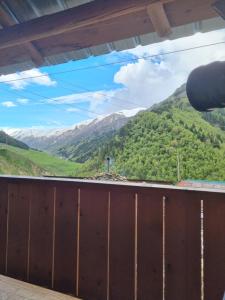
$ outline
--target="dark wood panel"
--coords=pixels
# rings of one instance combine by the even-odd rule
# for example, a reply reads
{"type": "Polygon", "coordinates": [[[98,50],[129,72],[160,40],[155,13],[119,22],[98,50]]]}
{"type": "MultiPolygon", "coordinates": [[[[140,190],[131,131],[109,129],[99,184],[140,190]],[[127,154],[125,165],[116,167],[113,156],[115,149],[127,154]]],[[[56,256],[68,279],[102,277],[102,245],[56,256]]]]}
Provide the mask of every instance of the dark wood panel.
{"type": "Polygon", "coordinates": [[[58,184],[56,191],[55,218],[55,247],[54,254],[55,258],[54,263],[54,289],[63,292],[69,293],[75,295],[76,285],[76,279],[77,239],[77,218],[78,192],[77,188],[70,186],[66,185],[60,186],[58,184]]]}
{"type": "Polygon", "coordinates": [[[106,190],[82,188],[80,192],[80,230],[79,253],[79,297],[83,299],[100,300],[105,300],[107,296],[107,268],[108,222],[108,191],[106,190]]]}
{"type": "Polygon", "coordinates": [[[110,1],[98,0],[97,2],[93,2],[77,7],[73,8],[49,15],[34,19],[9,27],[2,29],[0,33],[1,44],[0,45],[0,49],[2,49],[23,44],[26,42],[34,41],[60,34],[63,34],[68,31],[75,29],[84,28],[88,26],[90,27],[96,24],[107,22],[109,20],[113,19],[118,16],[122,16],[142,10],[144,10],[149,0],[132,0],[134,1],[126,0],[121,1],[119,0],[114,0],[113,3],[110,1]]]}
{"type": "Polygon", "coordinates": [[[59,35],[45,39],[37,41],[38,46],[43,50],[43,54],[47,56],[56,54],[61,53],[65,51],[72,51],[94,46],[115,41],[121,40],[125,38],[129,38],[134,36],[134,31],[138,35],[155,31],[154,30],[148,15],[142,11],[134,14],[116,18],[111,21],[105,22],[104,26],[99,26],[99,24],[94,25],[86,28],[68,32],[64,34],[63,39],[61,35],[59,35]]]}
{"type": "Polygon", "coordinates": [[[162,193],[158,190],[153,189],[148,192],[138,192],[138,214],[137,218],[138,222],[137,239],[137,267],[138,265],[137,274],[138,274],[137,281],[137,300],[149,300],[162,299],[163,283],[163,208],[162,193]]]}
{"type": "Polygon", "coordinates": [[[118,189],[118,191],[111,192],[110,226],[110,252],[109,250],[110,265],[109,284],[110,300],[130,300],[134,299],[135,281],[134,282],[135,274],[135,193],[133,192],[118,189]]]}
{"type": "Polygon", "coordinates": [[[34,184],[32,188],[32,195],[30,211],[30,250],[29,273],[29,281],[35,284],[48,287],[51,287],[52,275],[52,264],[53,242],[53,223],[54,201],[54,191],[53,187],[49,184],[42,183],[40,184],[34,184]]]}
{"type": "MultiPolygon", "coordinates": [[[[63,38],[62,35],[58,35],[39,40],[37,42],[38,47],[41,49],[44,55],[52,55],[64,52],[65,51],[72,51],[102,44],[116,41],[153,32],[155,31],[146,8],[131,14],[124,15],[113,18],[102,24],[96,24],[75,30],[72,30],[64,33],[63,38]]],[[[197,21],[210,18],[216,16],[214,11],[210,8],[213,1],[211,0],[205,0],[196,2],[196,0],[191,0],[187,1],[172,1],[165,5],[166,10],[171,26],[178,26],[197,21]]]]}
{"type": "Polygon", "coordinates": [[[166,4],[166,12],[171,25],[172,26],[178,26],[186,24],[190,24],[190,23],[208,19],[218,16],[212,7],[214,0],[187,0],[189,1],[184,0],[180,0],[178,1],[171,1],[166,4]]]}
{"type": "Polygon", "coordinates": [[[6,49],[2,49],[0,52],[0,65],[1,67],[15,64],[20,63],[25,63],[23,62],[29,60],[29,54],[28,54],[26,49],[22,47],[18,46],[17,48],[13,47],[6,49]],[[17,55],[17,51],[18,49],[18,53],[17,55]]]}
{"type": "MultiPolygon", "coordinates": [[[[147,5],[155,1],[145,0],[127,1],[123,0],[115,1],[100,1],[87,4],[50,16],[46,16],[21,24],[2,30],[0,35],[1,37],[0,65],[9,65],[23,61],[28,60],[31,53],[20,44],[29,41],[35,41],[35,46],[38,51],[35,56],[36,58],[39,49],[43,56],[52,55],[89,47],[137,36],[155,31],[153,26],[147,13],[147,5]]],[[[212,18],[217,16],[211,6],[216,0],[182,0],[178,1],[171,1],[165,4],[164,7],[171,26],[178,26],[212,18]]]]}
{"type": "Polygon", "coordinates": [[[29,229],[29,202],[31,198],[31,185],[24,184],[20,183],[21,184],[9,184],[9,214],[8,237],[8,244],[7,275],[21,280],[27,280],[28,249],[29,229]]]}
{"type": "Polygon", "coordinates": [[[168,193],[166,201],[165,232],[165,241],[166,283],[166,299],[169,300],[190,300],[188,299],[197,300],[201,299],[201,226],[200,213],[201,205],[200,200],[201,198],[199,194],[193,192],[181,191],[172,191],[168,193]]]}
{"type": "Polygon", "coordinates": [[[204,253],[205,263],[204,267],[205,275],[204,273],[205,289],[205,300],[209,300],[213,299],[218,300],[222,299],[225,292],[225,195],[223,194],[211,193],[203,196],[204,202],[204,253]]]}
{"type": "Polygon", "coordinates": [[[6,181],[0,181],[0,272],[1,274],[5,274],[6,268],[6,252],[7,234],[7,221],[8,201],[8,185],[6,181]]]}

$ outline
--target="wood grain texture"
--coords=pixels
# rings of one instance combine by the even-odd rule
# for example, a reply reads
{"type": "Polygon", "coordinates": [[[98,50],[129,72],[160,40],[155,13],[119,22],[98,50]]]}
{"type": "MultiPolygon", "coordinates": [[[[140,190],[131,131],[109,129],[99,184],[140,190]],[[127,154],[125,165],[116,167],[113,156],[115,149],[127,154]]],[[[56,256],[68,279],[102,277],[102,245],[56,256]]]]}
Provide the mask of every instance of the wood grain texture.
{"type": "Polygon", "coordinates": [[[76,280],[77,252],[76,254],[77,244],[77,216],[78,194],[78,190],[72,186],[63,184],[65,185],[57,185],[56,192],[55,215],[55,241],[54,245],[55,249],[54,254],[54,289],[59,291],[64,292],[75,295],[76,280]]]}
{"type": "Polygon", "coordinates": [[[197,300],[201,299],[201,227],[200,212],[201,206],[199,194],[193,192],[181,191],[169,191],[165,203],[165,258],[166,292],[165,290],[167,300],[190,300],[188,299],[197,300]]]}
{"type": "Polygon", "coordinates": [[[109,282],[109,300],[130,300],[134,299],[135,285],[135,193],[128,190],[122,189],[124,190],[112,191],[111,194],[110,225],[110,244],[109,259],[110,263],[109,282]]]}
{"type": "Polygon", "coordinates": [[[107,290],[107,263],[108,221],[108,196],[109,194],[107,190],[97,189],[81,188],[80,193],[80,219],[79,264],[79,292],[78,297],[83,299],[102,300],[106,300],[107,290]]]}
{"type": "Polygon", "coordinates": [[[117,1],[119,0],[110,1],[98,0],[98,1],[89,3],[78,7],[72,8],[49,15],[33,19],[4,29],[0,31],[0,41],[1,39],[0,49],[4,49],[10,47],[15,46],[49,37],[50,36],[58,35],[76,29],[76,30],[104,22],[110,21],[112,19],[134,13],[145,9],[146,5],[149,1],[145,0],[129,0],[117,1]]]}
{"type": "Polygon", "coordinates": [[[29,273],[29,281],[35,284],[47,287],[51,287],[52,273],[52,265],[53,243],[53,223],[54,195],[54,191],[53,187],[49,184],[44,183],[40,184],[37,183],[32,185],[32,196],[30,210],[30,250],[29,273]]]}
{"type": "MultiPolygon", "coordinates": [[[[55,15],[46,16],[5,29],[0,31],[0,66],[5,66],[21,62],[28,61],[32,55],[35,62],[41,63],[41,60],[48,56],[86,48],[120,40],[153,32],[155,31],[147,12],[147,6],[155,1],[145,0],[125,0],[121,1],[117,0],[111,1],[106,1],[100,0],[59,13],[55,15]],[[32,42],[34,47],[29,53],[20,43],[32,42]]],[[[164,4],[165,12],[171,27],[178,26],[212,18],[217,16],[211,6],[215,0],[188,0],[181,0],[164,4]]]]}
{"type": "Polygon", "coordinates": [[[153,25],[155,30],[160,37],[165,37],[172,33],[172,30],[166,14],[164,8],[163,3],[160,3],[159,1],[149,5],[147,9],[150,19],[153,25]]]}
{"type": "MultiPolygon", "coordinates": [[[[27,51],[35,65],[38,66],[44,63],[43,57],[42,57],[41,53],[40,53],[32,42],[28,42],[23,45],[27,51]]],[[[8,27],[16,24],[16,23],[12,16],[8,14],[2,6],[0,4],[0,24],[4,27],[8,27]]]]}
{"type": "MultiPolygon", "coordinates": [[[[89,29],[95,25],[104,26],[104,23],[111,22],[118,18],[124,18],[128,15],[134,15],[141,11],[146,13],[147,4],[148,5],[155,2],[150,0],[125,0],[121,1],[117,0],[111,1],[98,0],[84,5],[66,10],[50,15],[44,16],[19,24],[1,30],[0,35],[1,42],[0,49],[2,49],[18,45],[24,43],[47,38],[51,36],[63,34],[69,31],[89,28],[89,29]]],[[[178,2],[176,1],[166,4],[169,12],[177,24],[188,23],[216,16],[216,14],[211,7],[213,0],[186,1],[183,0],[178,2]]]]}
{"type": "Polygon", "coordinates": [[[6,252],[7,234],[7,225],[8,205],[8,185],[6,181],[0,181],[0,272],[1,274],[5,274],[6,270],[6,252]]]}
{"type": "Polygon", "coordinates": [[[204,256],[205,300],[221,300],[224,292],[225,272],[225,234],[225,198],[224,193],[175,190],[165,188],[139,187],[112,185],[50,181],[46,180],[11,179],[1,178],[0,183],[0,273],[4,274],[7,266],[8,275],[22,279],[26,278],[26,266],[29,272],[28,277],[32,283],[47,287],[51,287],[53,277],[54,289],[62,290],[66,293],[74,294],[76,283],[77,217],[78,200],[80,200],[79,261],[78,283],[80,298],[98,300],[105,299],[114,300],[149,300],[162,298],[162,196],[166,195],[165,206],[165,258],[166,300],[201,300],[201,238],[200,234],[201,228],[200,210],[201,198],[204,203],[204,256]],[[26,259],[28,250],[26,242],[30,233],[28,264],[26,259]],[[137,274],[135,270],[135,262],[137,262],[137,274]],[[30,231],[27,231],[30,223],[30,231]]]}
{"type": "Polygon", "coordinates": [[[222,299],[225,292],[225,194],[208,193],[203,196],[204,204],[204,269],[205,273],[204,277],[205,287],[205,300],[209,300],[213,299],[218,300],[222,299]]]}
{"type": "Polygon", "coordinates": [[[8,241],[7,270],[7,275],[17,279],[23,280],[23,281],[27,280],[28,249],[29,229],[29,206],[32,195],[31,190],[31,185],[20,183],[16,183],[14,184],[9,184],[9,210],[8,241]]]}
{"type": "Polygon", "coordinates": [[[163,232],[163,195],[158,191],[153,189],[146,192],[138,192],[138,228],[137,235],[138,241],[137,246],[137,253],[138,257],[137,264],[137,300],[147,300],[162,299],[163,281],[163,232]]]}

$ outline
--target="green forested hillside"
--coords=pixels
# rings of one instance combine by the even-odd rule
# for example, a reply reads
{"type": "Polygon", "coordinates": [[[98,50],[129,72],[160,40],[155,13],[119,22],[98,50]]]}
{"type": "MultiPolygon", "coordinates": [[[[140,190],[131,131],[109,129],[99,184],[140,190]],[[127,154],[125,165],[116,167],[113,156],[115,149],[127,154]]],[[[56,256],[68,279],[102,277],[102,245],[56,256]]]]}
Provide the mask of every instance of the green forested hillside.
{"type": "Polygon", "coordinates": [[[221,128],[223,130],[225,130],[225,109],[217,109],[209,113],[202,113],[202,117],[207,121],[214,126],[221,128]]]}
{"type": "Polygon", "coordinates": [[[0,174],[20,175],[37,176],[49,175],[62,176],[74,176],[79,168],[79,164],[64,160],[50,155],[46,153],[29,149],[28,150],[15,147],[4,144],[0,144],[0,174]]]}
{"type": "Polygon", "coordinates": [[[93,135],[92,137],[88,137],[83,139],[76,143],[69,145],[64,146],[60,148],[57,150],[57,154],[61,157],[67,158],[74,162],[83,163],[89,159],[91,157],[98,152],[99,147],[100,147],[106,143],[110,138],[112,138],[116,131],[112,130],[111,132],[104,133],[104,132],[100,135],[93,135]]]}
{"type": "Polygon", "coordinates": [[[139,114],[120,129],[107,135],[94,135],[74,146],[59,149],[65,152],[71,159],[85,163],[75,163],[58,158],[39,151],[31,150],[24,144],[3,134],[0,134],[0,142],[15,145],[16,147],[4,144],[0,144],[0,174],[33,175],[78,176],[92,176],[99,172],[106,171],[105,161],[108,156],[112,158],[111,170],[130,179],[161,181],[170,181],[175,182],[182,179],[192,179],[225,180],[225,110],[223,109],[207,113],[199,113],[190,106],[185,94],[184,86],[179,89],[168,99],[139,114]]]}
{"type": "Polygon", "coordinates": [[[225,132],[221,130],[223,121],[215,122],[215,120],[218,116],[218,112],[204,114],[199,113],[190,107],[187,98],[181,98],[175,99],[173,97],[155,106],[149,111],[141,113],[133,120],[126,125],[109,141],[101,149],[100,153],[87,163],[84,169],[85,173],[94,168],[96,172],[103,169],[103,162],[106,156],[112,157],[114,162],[113,168],[115,171],[132,179],[138,179],[170,181],[174,182],[178,180],[178,164],[181,179],[194,179],[225,180],[225,132]]]}

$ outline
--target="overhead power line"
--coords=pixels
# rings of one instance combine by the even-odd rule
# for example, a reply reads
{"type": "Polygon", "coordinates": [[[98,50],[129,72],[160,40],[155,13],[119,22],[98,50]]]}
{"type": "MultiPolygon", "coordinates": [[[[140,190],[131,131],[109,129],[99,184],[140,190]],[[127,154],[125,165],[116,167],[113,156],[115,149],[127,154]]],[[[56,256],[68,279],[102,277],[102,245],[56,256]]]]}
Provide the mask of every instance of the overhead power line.
{"type": "Polygon", "coordinates": [[[125,59],[113,62],[103,64],[95,65],[91,65],[83,67],[67,70],[54,72],[50,72],[50,73],[33,76],[26,77],[14,79],[2,81],[0,83],[7,83],[19,81],[23,80],[39,78],[53,75],[62,74],[86,70],[95,69],[103,67],[105,67],[113,65],[120,64],[137,61],[141,59],[147,60],[149,59],[167,55],[179,53],[193,50],[198,49],[214,46],[218,45],[225,44],[225,41],[219,41],[221,42],[217,42],[209,44],[208,44],[192,47],[161,53],[157,54],[141,56],[138,56],[134,58],[125,59]]]}
{"type": "MultiPolygon", "coordinates": [[[[61,83],[61,82],[64,83],[69,86],[80,89],[80,90],[91,93],[97,92],[95,91],[90,89],[83,86],[66,81],[63,79],[53,78],[55,79],[61,83]]],[[[105,98],[105,99],[109,100],[113,99],[118,100],[121,102],[124,102],[137,106],[140,104],[131,101],[120,98],[116,96],[110,96],[107,94],[101,91],[97,91],[98,94],[104,96],[105,98]]],[[[121,105],[117,103],[111,103],[109,104],[124,109],[125,109],[124,105],[121,105]]],[[[63,88],[69,90],[73,92],[78,92],[73,89],[69,88],[65,86],[63,86],[63,88]]]]}
{"type": "MultiPolygon", "coordinates": [[[[84,116],[84,115],[79,113],[80,110],[82,113],[82,111],[87,112],[93,114],[97,116],[102,116],[102,114],[98,113],[88,109],[82,108],[78,106],[74,105],[77,103],[70,103],[72,104],[67,103],[63,103],[63,105],[65,105],[69,107],[70,108],[75,108],[79,111],[77,112],[75,113],[82,116],[84,116]]],[[[26,90],[26,93],[28,93],[42,98],[48,100],[53,100],[53,98],[48,97],[35,92],[29,91],[31,90],[26,90]]],[[[2,88],[0,88],[6,92],[12,94],[14,94],[20,97],[27,98],[27,96],[25,96],[17,92],[10,90],[11,91],[7,91],[2,88]]],[[[52,105],[52,103],[48,102],[42,102],[37,104],[42,104],[44,105],[49,104],[47,105],[52,105]]],[[[37,100],[32,99],[32,100],[37,101],[37,100]]]]}
{"type": "MultiPolygon", "coordinates": [[[[78,106],[75,105],[75,103],[70,104],[66,103],[62,104],[65,105],[69,107],[70,108],[75,108],[79,111],[74,111],[75,114],[84,117],[85,115],[85,117],[87,116],[87,112],[93,114],[97,116],[92,118],[94,119],[93,120],[97,118],[97,117],[101,117],[104,115],[99,113],[98,113],[88,109],[82,108],[78,106]],[[79,112],[84,112],[84,114],[83,114],[79,112]]],[[[10,91],[3,89],[1,86],[0,90],[2,90],[7,93],[12,94],[13,94],[22,98],[28,98],[28,97],[22,94],[15,91],[9,90],[10,91]]],[[[53,98],[48,97],[41,95],[38,93],[26,90],[26,94],[27,93],[43,98],[47,100],[52,100],[53,98]]],[[[52,104],[48,102],[43,102],[39,103],[35,103],[35,105],[40,105],[38,104],[47,105],[45,104],[53,106],[52,105],[52,104]]],[[[36,101],[38,101],[35,99],[30,99],[36,101]]],[[[124,110],[124,107],[123,108],[124,110]]]]}

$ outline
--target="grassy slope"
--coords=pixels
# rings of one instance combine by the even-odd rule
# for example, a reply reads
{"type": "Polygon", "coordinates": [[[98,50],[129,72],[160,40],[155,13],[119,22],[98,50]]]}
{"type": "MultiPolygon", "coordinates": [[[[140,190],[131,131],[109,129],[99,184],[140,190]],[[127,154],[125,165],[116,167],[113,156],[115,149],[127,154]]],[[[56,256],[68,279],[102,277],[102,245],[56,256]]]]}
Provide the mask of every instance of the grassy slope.
{"type": "Polygon", "coordinates": [[[46,153],[33,150],[26,150],[15,147],[9,146],[4,144],[0,144],[0,172],[4,174],[23,175],[34,175],[38,176],[43,175],[69,176],[75,176],[76,170],[79,169],[79,164],[64,160],[50,155],[46,153]]]}
{"type": "Polygon", "coordinates": [[[10,136],[4,132],[5,131],[0,130],[0,143],[6,144],[16,147],[24,149],[29,149],[28,145],[27,145],[24,143],[10,136]]]}

